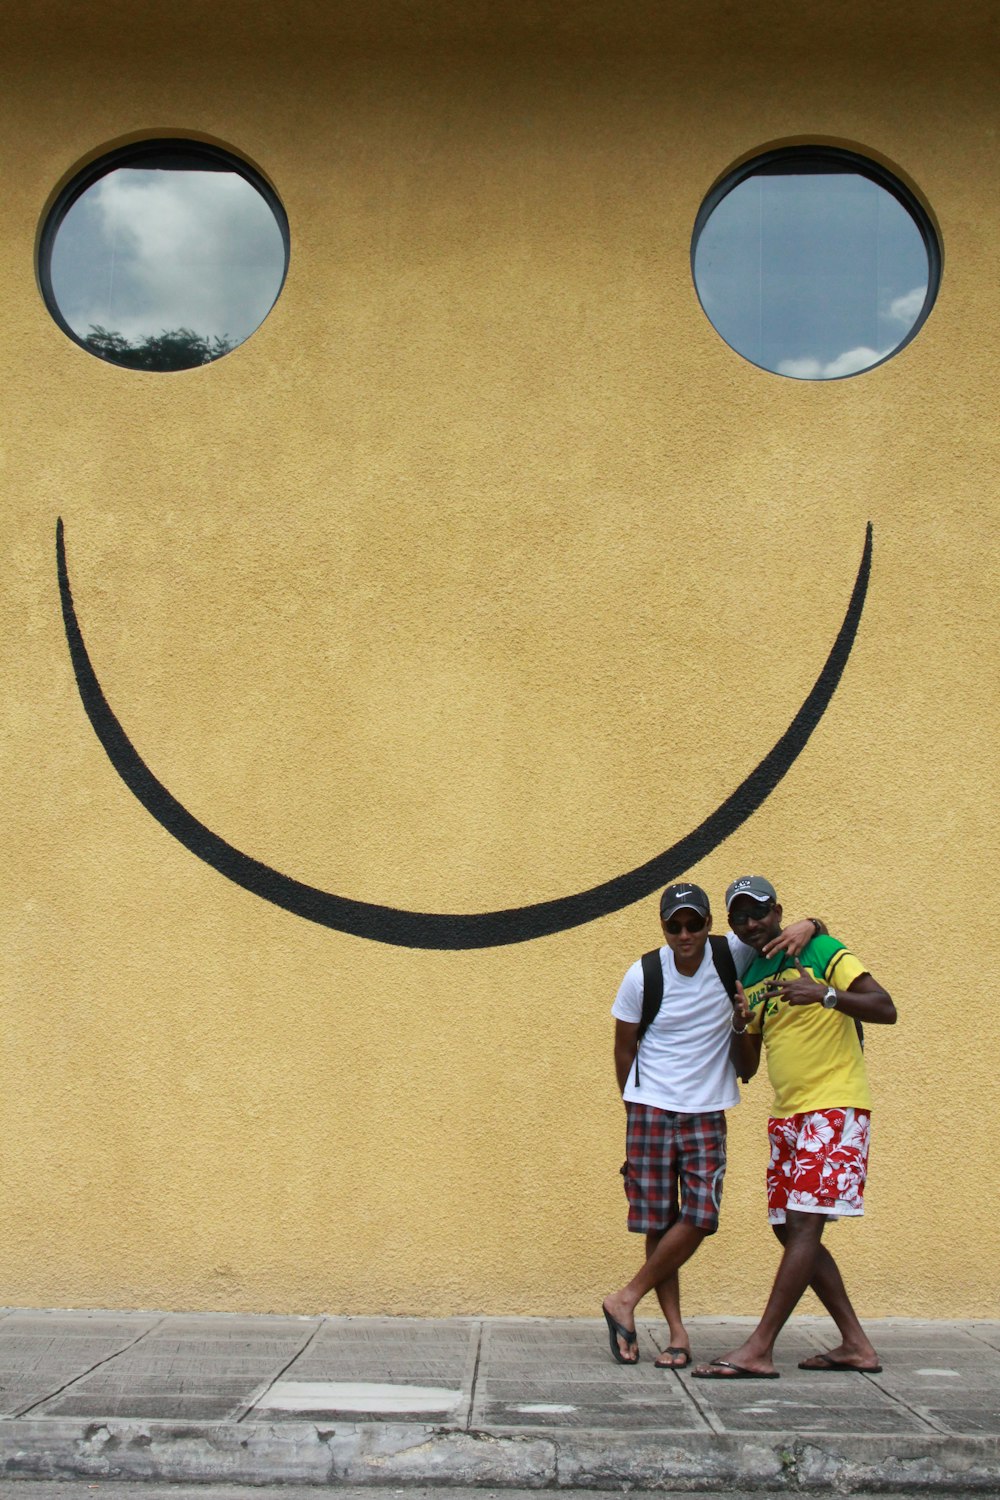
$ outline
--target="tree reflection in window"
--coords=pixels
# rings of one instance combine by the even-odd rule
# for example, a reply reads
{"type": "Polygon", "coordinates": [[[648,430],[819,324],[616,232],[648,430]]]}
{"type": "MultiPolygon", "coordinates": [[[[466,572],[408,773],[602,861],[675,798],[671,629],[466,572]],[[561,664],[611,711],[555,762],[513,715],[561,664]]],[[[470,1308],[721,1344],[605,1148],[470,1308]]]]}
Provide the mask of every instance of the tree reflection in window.
{"type": "Polygon", "coordinates": [[[100,358],[128,368],[155,371],[183,370],[207,364],[229,352],[236,346],[234,341],[218,335],[208,338],[189,329],[182,328],[130,341],[118,332],[108,330],[98,325],[92,327],[90,332],[80,341],[85,348],[100,358]]]}
{"type": "Polygon", "coordinates": [[[73,181],[54,206],[42,237],[40,271],[43,293],[56,321],[76,342],[103,360],[137,370],[175,371],[207,364],[230,352],[258,329],[280,293],[288,262],[288,224],[276,196],[249,167],[217,149],[182,141],[148,142],[100,160],[73,181]]]}

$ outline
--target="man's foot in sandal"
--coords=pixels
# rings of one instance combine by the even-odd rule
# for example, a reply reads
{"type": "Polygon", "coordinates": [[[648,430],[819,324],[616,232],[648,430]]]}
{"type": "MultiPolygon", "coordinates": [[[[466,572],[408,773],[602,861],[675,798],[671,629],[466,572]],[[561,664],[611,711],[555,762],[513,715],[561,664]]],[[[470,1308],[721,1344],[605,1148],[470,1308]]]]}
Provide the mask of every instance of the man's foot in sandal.
{"type": "Polygon", "coordinates": [[[678,1370],[683,1369],[690,1365],[692,1361],[691,1349],[683,1346],[670,1345],[654,1362],[654,1368],[658,1369],[669,1370],[673,1369],[678,1370]]]}
{"type": "Polygon", "coordinates": [[[839,1356],[833,1352],[818,1353],[799,1362],[798,1366],[799,1370],[844,1373],[859,1373],[874,1374],[882,1372],[882,1365],[875,1360],[867,1363],[854,1359],[839,1356]]]}
{"type": "Polygon", "coordinates": [[[779,1371],[756,1370],[719,1357],[693,1370],[691,1375],[697,1378],[723,1380],[773,1379],[779,1378],[779,1371]]]}
{"type": "Polygon", "coordinates": [[[632,1365],[638,1363],[637,1335],[636,1330],[626,1328],[602,1303],[602,1309],[608,1328],[611,1354],[617,1363],[624,1365],[632,1365]]]}

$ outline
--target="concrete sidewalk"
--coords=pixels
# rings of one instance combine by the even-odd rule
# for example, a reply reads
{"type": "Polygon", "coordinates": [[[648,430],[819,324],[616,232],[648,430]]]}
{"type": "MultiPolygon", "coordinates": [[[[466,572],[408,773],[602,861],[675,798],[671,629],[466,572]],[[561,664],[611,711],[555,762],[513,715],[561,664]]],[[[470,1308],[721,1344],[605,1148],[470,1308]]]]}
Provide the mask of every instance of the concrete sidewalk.
{"type": "MultiPolygon", "coordinates": [[[[825,1320],[795,1319],[779,1342],[780,1381],[721,1383],[653,1369],[652,1360],[663,1341],[663,1325],[640,1322],[640,1366],[625,1369],[612,1362],[604,1321],[481,1319],[432,1320],[38,1311],[0,1311],[0,1475],[17,1476],[282,1483],[698,1490],[742,1489],[1000,1493],[1000,1322],[939,1323],[893,1320],[868,1325],[885,1366],[882,1375],[801,1373],[796,1361],[824,1346],[832,1330],[825,1320]]],[[[696,1360],[707,1360],[739,1344],[751,1320],[700,1319],[690,1323],[696,1360]]]]}

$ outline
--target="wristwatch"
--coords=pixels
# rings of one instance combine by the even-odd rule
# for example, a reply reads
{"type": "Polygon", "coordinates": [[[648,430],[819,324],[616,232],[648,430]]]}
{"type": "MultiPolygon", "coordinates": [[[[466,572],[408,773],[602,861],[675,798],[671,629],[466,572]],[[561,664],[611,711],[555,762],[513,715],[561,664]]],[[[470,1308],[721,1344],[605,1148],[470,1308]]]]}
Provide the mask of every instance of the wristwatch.
{"type": "Polygon", "coordinates": [[[837,1005],[838,999],[838,993],[832,986],[827,988],[822,1000],[822,1004],[825,1008],[832,1009],[837,1005]]]}

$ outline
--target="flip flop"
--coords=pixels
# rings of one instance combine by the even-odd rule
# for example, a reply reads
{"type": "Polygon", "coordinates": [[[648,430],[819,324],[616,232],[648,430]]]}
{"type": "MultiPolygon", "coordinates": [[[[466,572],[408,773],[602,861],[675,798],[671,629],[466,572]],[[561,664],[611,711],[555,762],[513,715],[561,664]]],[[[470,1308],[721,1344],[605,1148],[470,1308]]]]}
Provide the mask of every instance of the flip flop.
{"type": "Polygon", "coordinates": [[[637,1345],[637,1332],[626,1328],[620,1323],[602,1305],[602,1310],[608,1327],[611,1352],[614,1358],[619,1364],[631,1366],[637,1364],[638,1360],[626,1358],[621,1352],[617,1341],[619,1337],[623,1338],[629,1347],[637,1345]]]}
{"type": "Polygon", "coordinates": [[[880,1363],[870,1366],[861,1366],[837,1359],[832,1355],[825,1353],[818,1353],[798,1363],[799,1370],[841,1373],[861,1373],[870,1374],[881,1373],[883,1368],[880,1363]]]}
{"type": "Polygon", "coordinates": [[[693,1378],[700,1378],[722,1380],[765,1379],[778,1379],[781,1372],[757,1372],[723,1359],[713,1359],[706,1368],[692,1371],[693,1378]]]}
{"type": "Polygon", "coordinates": [[[675,1358],[668,1363],[661,1357],[654,1361],[654,1368],[664,1370],[678,1370],[683,1369],[690,1365],[692,1361],[691,1349],[681,1346],[668,1346],[662,1355],[679,1356],[683,1358],[675,1358]]]}

